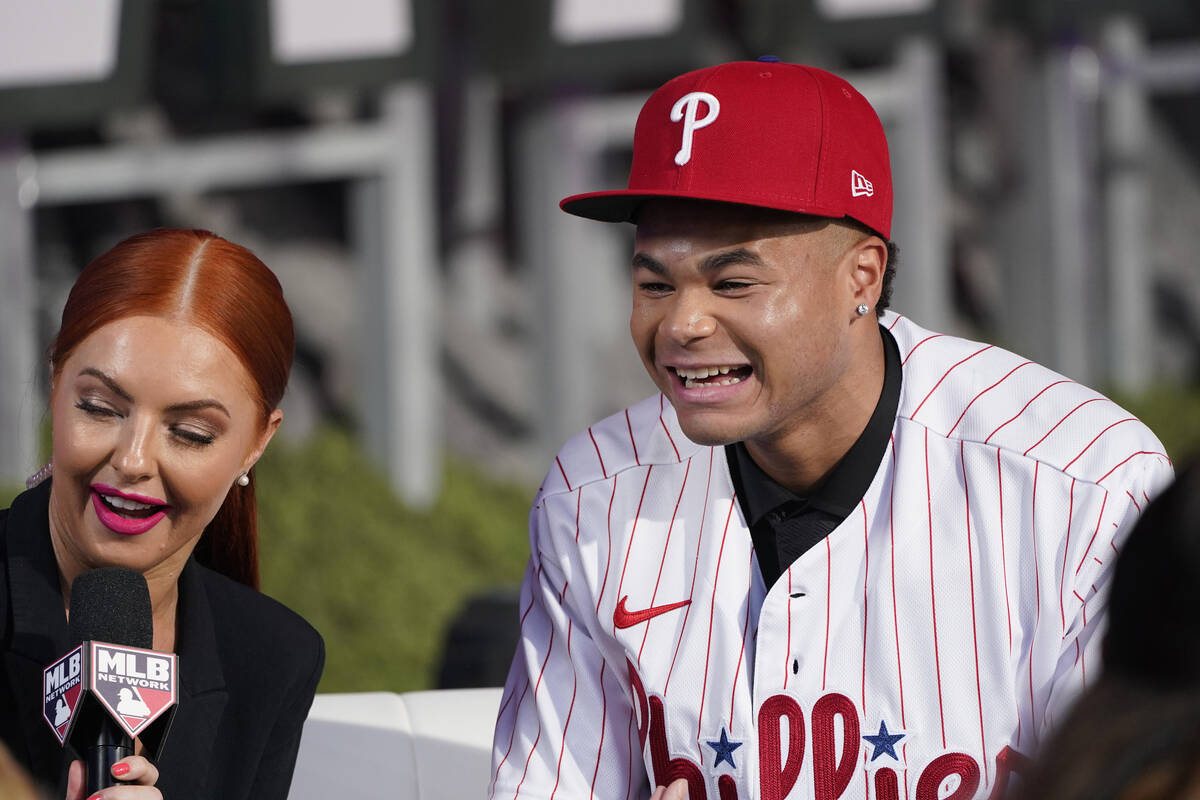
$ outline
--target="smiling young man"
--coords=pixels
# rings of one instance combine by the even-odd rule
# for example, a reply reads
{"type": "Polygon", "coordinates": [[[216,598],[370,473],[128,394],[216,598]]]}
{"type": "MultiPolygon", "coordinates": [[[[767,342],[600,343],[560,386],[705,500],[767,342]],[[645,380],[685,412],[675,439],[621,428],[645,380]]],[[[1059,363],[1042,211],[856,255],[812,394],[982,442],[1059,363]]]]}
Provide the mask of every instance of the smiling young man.
{"type": "Polygon", "coordinates": [[[999,348],[931,332],[886,309],[895,271],[890,170],[882,125],[866,100],[841,78],[807,66],[740,61],[682,75],[653,93],[638,119],[629,189],[568,197],[563,209],[593,219],[636,223],[630,334],[661,393],[587,429],[560,450],[539,492],[531,518],[531,559],[522,594],[522,636],[505,691],[495,735],[492,797],[644,797],[663,786],[671,798],[958,800],[999,796],[1096,668],[1110,561],[1141,507],[1170,479],[1170,463],[1154,435],[1117,405],[1086,388],[999,348]]]}

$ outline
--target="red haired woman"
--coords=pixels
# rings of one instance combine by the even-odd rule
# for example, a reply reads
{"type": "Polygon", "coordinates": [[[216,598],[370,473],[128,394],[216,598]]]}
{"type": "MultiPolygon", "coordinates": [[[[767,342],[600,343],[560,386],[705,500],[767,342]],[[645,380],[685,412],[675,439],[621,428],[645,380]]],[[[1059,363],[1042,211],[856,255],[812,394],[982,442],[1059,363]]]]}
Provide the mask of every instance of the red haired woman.
{"type": "Polygon", "coordinates": [[[71,290],[51,353],[52,464],[0,516],[0,638],[7,680],[0,680],[0,739],[35,777],[73,800],[82,797],[80,764],[71,765],[40,714],[41,669],[67,651],[69,595],[74,577],[98,567],[124,566],[144,575],[151,599],[154,649],[180,654],[179,706],[167,740],[158,754],[141,748],[112,769],[123,784],[103,791],[105,800],[144,798],[285,798],[302,730],[324,662],[323,640],[303,619],[256,591],[258,579],[253,469],[283,418],[278,406],[287,382],[295,342],[291,317],[274,274],[248,250],[203,230],[157,230],[129,237],[87,265],[71,290]]]}

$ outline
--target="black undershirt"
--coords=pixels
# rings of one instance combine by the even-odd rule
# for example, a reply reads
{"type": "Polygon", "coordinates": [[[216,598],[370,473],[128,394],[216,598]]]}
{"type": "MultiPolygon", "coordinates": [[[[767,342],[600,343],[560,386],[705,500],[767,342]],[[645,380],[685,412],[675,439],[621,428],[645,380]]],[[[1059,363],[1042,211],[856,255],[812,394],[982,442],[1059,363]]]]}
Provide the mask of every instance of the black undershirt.
{"type": "Polygon", "coordinates": [[[743,442],[726,445],[725,450],[732,480],[743,514],[749,526],[758,561],[766,586],[771,587],[786,568],[810,548],[818,543],[847,518],[866,493],[879,467],[887,446],[898,406],[901,384],[901,365],[897,344],[889,332],[881,326],[885,357],[884,383],[874,412],[857,440],[823,481],[805,497],[781,485],[761,470],[751,457],[743,442]]]}

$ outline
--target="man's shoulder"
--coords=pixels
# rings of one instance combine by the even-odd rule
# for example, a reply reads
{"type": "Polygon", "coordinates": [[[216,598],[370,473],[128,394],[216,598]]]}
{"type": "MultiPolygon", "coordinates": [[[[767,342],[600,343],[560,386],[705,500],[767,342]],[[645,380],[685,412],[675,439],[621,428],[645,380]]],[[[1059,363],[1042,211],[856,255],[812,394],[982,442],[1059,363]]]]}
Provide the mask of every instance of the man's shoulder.
{"type": "Polygon", "coordinates": [[[575,490],[582,486],[599,481],[606,481],[626,470],[651,466],[667,466],[680,464],[702,447],[687,439],[680,428],[673,408],[662,394],[655,394],[586,428],[567,441],[556,455],[547,473],[539,494],[543,497],[575,490]]]}
{"type": "Polygon", "coordinates": [[[889,315],[882,321],[896,339],[903,367],[903,385],[898,416],[949,440],[984,444],[1031,459],[1081,480],[1099,483],[1127,463],[1140,457],[1168,461],[1164,447],[1150,429],[1124,408],[1102,394],[1048,368],[998,346],[924,329],[904,317],[889,315]]]}

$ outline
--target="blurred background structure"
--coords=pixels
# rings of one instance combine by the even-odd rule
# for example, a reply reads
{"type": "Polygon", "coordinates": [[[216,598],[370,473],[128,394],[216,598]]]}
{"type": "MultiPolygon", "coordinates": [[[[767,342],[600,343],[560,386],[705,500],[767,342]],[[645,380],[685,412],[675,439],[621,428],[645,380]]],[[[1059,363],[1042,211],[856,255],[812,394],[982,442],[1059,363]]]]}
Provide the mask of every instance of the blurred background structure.
{"type": "Polygon", "coordinates": [[[630,227],[583,222],[556,209],[565,194],[624,185],[636,112],[651,89],[683,70],[767,53],[842,73],[872,100],[888,128],[896,188],[895,238],[903,253],[893,307],[930,327],[996,342],[1117,397],[1150,423],[1178,459],[1200,441],[1200,7],[1191,0],[345,0],[0,0],[0,461],[0,485],[16,486],[37,467],[46,390],[45,355],[67,291],[83,263],[129,233],[161,225],[205,227],[251,248],[279,275],[298,324],[299,343],[281,441],[262,464],[264,587],[311,619],[331,643],[324,690],[409,689],[495,677],[486,663],[441,659],[447,635],[477,654],[513,633],[492,619],[511,594],[527,552],[523,518],[544,468],[565,437],[653,391],[626,334],[630,227]]]}

